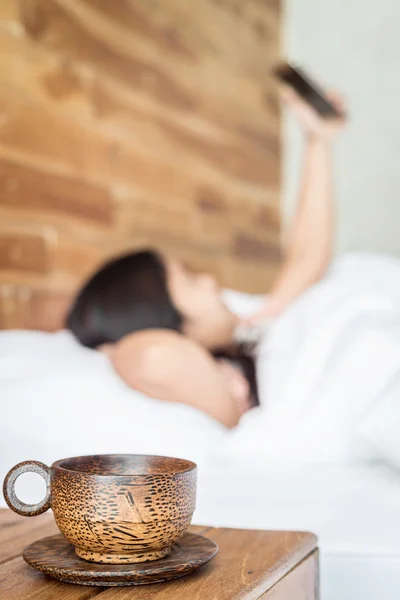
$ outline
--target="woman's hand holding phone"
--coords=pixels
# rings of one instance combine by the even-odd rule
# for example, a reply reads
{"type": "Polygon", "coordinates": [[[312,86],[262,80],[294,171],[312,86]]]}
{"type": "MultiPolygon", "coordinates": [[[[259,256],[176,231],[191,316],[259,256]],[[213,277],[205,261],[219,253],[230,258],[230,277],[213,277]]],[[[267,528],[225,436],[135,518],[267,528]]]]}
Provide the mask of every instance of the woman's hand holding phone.
{"type": "Polygon", "coordinates": [[[341,116],[330,117],[328,118],[322,116],[293,89],[289,85],[282,84],[280,92],[282,101],[293,113],[306,135],[328,141],[333,140],[336,136],[344,127],[346,123],[346,106],[341,96],[336,92],[327,93],[326,96],[341,116]]]}

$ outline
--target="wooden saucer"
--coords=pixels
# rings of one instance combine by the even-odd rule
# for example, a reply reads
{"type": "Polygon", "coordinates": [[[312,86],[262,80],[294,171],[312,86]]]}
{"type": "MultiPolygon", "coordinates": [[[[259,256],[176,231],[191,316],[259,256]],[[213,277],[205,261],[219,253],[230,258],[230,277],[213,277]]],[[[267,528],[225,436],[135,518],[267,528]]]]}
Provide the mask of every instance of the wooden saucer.
{"type": "Polygon", "coordinates": [[[218,545],[204,536],[186,533],[181,540],[174,545],[169,556],[163,559],[146,563],[119,565],[90,563],[78,557],[73,548],[62,535],[51,536],[35,542],[25,549],[23,553],[23,558],[29,565],[47,575],[64,582],[75,584],[98,586],[126,586],[158,583],[178,578],[187,575],[214,558],[218,551],[218,545]]]}

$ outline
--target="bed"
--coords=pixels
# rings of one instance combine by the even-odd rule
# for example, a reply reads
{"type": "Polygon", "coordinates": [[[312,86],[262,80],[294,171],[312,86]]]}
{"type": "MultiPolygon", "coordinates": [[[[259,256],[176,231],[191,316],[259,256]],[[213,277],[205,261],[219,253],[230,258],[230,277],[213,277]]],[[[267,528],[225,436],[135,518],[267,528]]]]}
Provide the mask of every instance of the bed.
{"type": "MultiPolygon", "coordinates": [[[[362,431],[369,450],[350,460],[349,456],[329,454],[318,436],[307,441],[291,460],[286,457],[271,459],[265,439],[255,445],[254,420],[259,426],[263,415],[254,408],[237,430],[229,432],[195,409],[148,399],[123,385],[111,368],[106,356],[79,346],[68,332],[49,333],[20,331],[0,332],[0,397],[3,402],[0,426],[0,479],[18,461],[35,458],[49,464],[63,457],[83,454],[117,452],[168,454],[194,459],[199,465],[198,502],[195,523],[231,527],[311,530],[320,537],[322,600],[393,600],[398,598],[400,586],[400,449],[397,441],[400,419],[398,357],[396,353],[400,337],[397,314],[393,320],[384,320],[385,330],[378,329],[378,337],[370,338],[382,358],[379,403],[375,397],[362,421],[362,431]],[[388,347],[377,344],[380,339],[390,342],[388,347]],[[311,461],[316,446],[321,450],[311,461]],[[392,335],[381,335],[389,327],[392,335]]],[[[18,491],[24,501],[33,501],[41,492],[40,482],[27,476],[19,481],[18,491]]],[[[250,304],[254,308],[259,298],[226,292],[237,311],[243,313],[250,304]]],[[[285,419],[278,437],[293,436],[295,450],[301,439],[294,428],[290,430],[285,419]]],[[[354,387],[345,391],[343,403],[358,393],[354,387]]],[[[337,370],[324,373],[323,381],[334,380],[337,370]]],[[[371,386],[365,373],[362,394],[371,386]]],[[[376,272],[383,278],[382,263],[376,263],[376,272]]],[[[388,266],[388,279],[393,280],[394,272],[388,266]]],[[[352,423],[349,419],[346,426],[350,436],[352,423]]],[[[374,298],[374,312],[379,305],[378,299],[374,298]]],[[[343,356],[340,344],[335,353],[343,356]]],[[[356,269],[360,277],[362,260],[356,269]]],[[[326,332],[321,338],[325,343],[328,336],[326,332]]]]}

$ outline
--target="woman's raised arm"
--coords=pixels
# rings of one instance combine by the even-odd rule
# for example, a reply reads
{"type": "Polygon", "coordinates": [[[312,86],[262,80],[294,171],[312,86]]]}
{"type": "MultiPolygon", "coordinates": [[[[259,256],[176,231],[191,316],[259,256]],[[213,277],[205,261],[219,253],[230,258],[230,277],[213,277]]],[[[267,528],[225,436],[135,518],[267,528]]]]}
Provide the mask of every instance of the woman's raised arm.
{"type": "MultiPolygon", "coordinates": [[[[338,119],[323,119],[292,90],[285,88],[282,92],[283,101],[292,109],[304,131],[305,139],[304,160],[297,209],[287,235],[285,246],[285,258],[279,274],[270,292],[266,305],[256,314],[251,317],[252,322],[277,316],[296,298],[324,274],[332,255],[334,231],[334,200],[332,166],[332,148],[334,139],[345,123],[345,117],[338,119]]],[[[341,112],[345,114],[343,103],[336,94],[331,94],[330,99],[341,112]]]]}

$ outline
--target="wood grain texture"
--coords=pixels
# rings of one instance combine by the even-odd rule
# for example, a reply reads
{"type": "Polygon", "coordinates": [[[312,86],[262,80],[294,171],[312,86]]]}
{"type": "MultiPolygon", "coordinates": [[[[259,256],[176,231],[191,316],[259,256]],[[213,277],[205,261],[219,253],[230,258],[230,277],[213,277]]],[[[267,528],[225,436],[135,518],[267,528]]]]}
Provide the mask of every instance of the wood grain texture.
{"type": "Polygon", "coordinates": [[[96,223],[111,226],[113,222],[113,212],[111,199],[109,194],[104,188],[79,180],[31,168],[26,165],[19,165],[3,159],[0,165],[0,201],[2,206],[13,208],[14,210],[25,209],[32,212],[41,211],[45,214],[59,214],[64,217],[74,217],[96,223]]]}
{"type": "Polygon", "coordinates": [[[46,579],[32,569],[28,568],[21,555],[25,547],[44,536],[54,534],[58,531],[52,514],[46,514],[30,519],[18,515],[8,510],[0,509],[0,600],[19,600],[23,598],[27,600],[35,599],[50,600],[57,598],[68,600],[87,600],[94,597],[98,592],[94,589],[83,588],[76,586],[68,586],[50,579],[46,579]]]}
{"type": "Polygon", "coordinates": [[[0,510],[0,564],[21,555],[25,547],[43,536],[50,535],[56,531],[58,531],[52,514],[42,515],[31,520],[4,509],[0,510]]]}
{"type": "MultiPolygon", "coordinates": [[[[271,589],[300,563],[306,557],[315,550],[316,538],[311,534],[303,533],[224,529],[210,528],[204,535],[215,541],[219,547],[218,556],[209,564],[204,566],[187,579],[151,587],[137,589],[133,592],[126,589],[108,590],[103,593],[102,600],[129,600],[133,599],[148,600],[202,600],[207,597],[216,600],[228,600],[257,599],[271,589]]],[[[295,600],[311,600],[306,596],[297,595],[295,600]]]]}
{"type": "Polygon", "coordinates": [[[290,599],[319,600],[319,559],[318,550],[315,550],[309,557],[305,559],[267,592],[260,597],[260,600],[288,600],[290,599]]]}
{"type": "Polygon", "coordinates": [[[120,252],[155,244],[163,251],[214,273],[223,285],[254,292],[266,292],[279,262],[279,212],[280,120],[276,89],[270,73],[279,55],[280,7],[279,0],[197,0],[193,2],[150,0],[3,0],[0,4],[0,221],[3,231],[13,229],[12,237],[0,234],[0,327],[26,327],[53,330],[62,324],[63,311],[52,301],[39,311],[34,299],[57,293],[72,295],[84,278],[103,260],[120,252]],[[46,237],[50,231],[54,242],[49,246],[46,237]]]}
{"type": "Polygon", "coordinates": [[[31,272],[44,276],[49,273],[51,269],[50,260],[50,253],[45,240],[40,234],[35,234],[16,232],[0,231],[0,270],[10,270],[31,272]]]}
{"type": "MultiPolygon", "coordinates": [[[[189,600],[201,600],[208,598],[219,600],[258,599],[268,592],[274,600],[285,600],[294,598],[298,600],[318,600],[318,555],[315,551],[316,537],[305,533],[218,529],[203,527],[191,527],[190,532],[207,536],[219,545],[219,553],[215,559],[187,578],[168,583],[132,589],[124,588],[104,590],[61,583],[43,576],[27,566],[20,557],[13,558],[16,547],[10,549],[10,559],[0,564],[0,600],[52,600],[56,598],[62,600],[81,600],[91,598],[100,593],[102,600],[189,600]],[[282,592],[295,590],[295,596],[284,596],[282,592]],[[282,590],[281,596],[276,594],[282,590]]],[[[12,536],[12,529],[22,521],[25,525],[25,538],[27,543],[58,532],[54,523],[49,523],[49,515],[42,515],[31,519],[10,515],[10,511],[0,510],[0,532],[4,531],[4,524],[9,530],[9,540],[12,536]],[[48,524],[48,529],[41,531],[36,524],[48,524]]]]}
{"type": "Polygon", "coordinates": [[[72,547],[61,534],[36,541],[23,551],[23,559],[32,567],[48,576],[67,583],[105,587],[117,587],[147,585],[169,581],[186,576],[213,559],[218,551],[216,543],[203,536],[186,533],[173,547],[171,553],[163,559],[139,564],[119,565],[89,563],[79,558],[72,547]]]}
{"type": "Polygon", "coordinates": [[[44,576],[28,566],[20,556],[0,566],[0,600],[89,600],[97,596],[101,591],[101,589],[63,583],[49,577],[44,576]]]}

